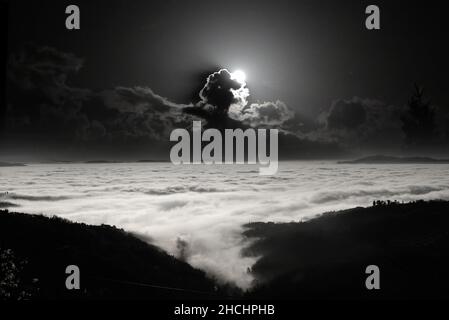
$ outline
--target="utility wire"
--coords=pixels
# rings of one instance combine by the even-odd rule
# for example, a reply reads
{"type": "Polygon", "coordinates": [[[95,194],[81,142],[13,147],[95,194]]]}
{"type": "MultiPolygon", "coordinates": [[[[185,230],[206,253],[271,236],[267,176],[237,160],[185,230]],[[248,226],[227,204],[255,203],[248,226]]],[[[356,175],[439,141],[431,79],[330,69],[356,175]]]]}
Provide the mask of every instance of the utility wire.
{"type": "MultiPolygon", "coordinates": [[[[158,285],[139,282],[130,281],[105,278],[93,277],[89,277],[89,278],[102,281],[119,283],[128,285],[144,287],[148,287],[158,289],[169,290],[173,291],[186,292],[201,294],[217,296],[223,296],[214,292],[204,291],[189,289],[174,287],[164,286],[158,285]]],[[[225,295],[225,297],[233,298],[234,297],[230,296],[225,295]]]]}

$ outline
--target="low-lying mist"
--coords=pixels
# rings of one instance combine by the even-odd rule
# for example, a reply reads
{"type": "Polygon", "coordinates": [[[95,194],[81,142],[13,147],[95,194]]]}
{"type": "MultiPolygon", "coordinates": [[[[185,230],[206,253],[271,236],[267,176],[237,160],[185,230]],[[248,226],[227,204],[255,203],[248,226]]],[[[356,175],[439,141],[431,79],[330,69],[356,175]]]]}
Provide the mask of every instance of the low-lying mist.
{"type": "Polygon", "coordinates": [[[248,165],[220,166],[193,165],[175,166],[169,163],[153,163],[69,164],[43,164],[1,169],[0,203],[14,211],[60,216],[75,221],[93,224],[110,224],[135,233],[194,266],[205,270],[212,276],[224,282],[233,282],[243,288],[249,288],[253,280],[250,269],[258,257],[242,257],[241,250],[250,244],[242,236],[243,226],[249,222],[266,221],[300,221],[324,212],[359,206],[370,206],[374,200],[393,200],[402,201],[440,199],[449,200],[449,180],[447,173],[449,166],[445,164],[425,165],[403,164],[394,165],[340,164],[328,162],[280,162],[278,174],[274,176],[259,176],[257,167],[248,165]]]}

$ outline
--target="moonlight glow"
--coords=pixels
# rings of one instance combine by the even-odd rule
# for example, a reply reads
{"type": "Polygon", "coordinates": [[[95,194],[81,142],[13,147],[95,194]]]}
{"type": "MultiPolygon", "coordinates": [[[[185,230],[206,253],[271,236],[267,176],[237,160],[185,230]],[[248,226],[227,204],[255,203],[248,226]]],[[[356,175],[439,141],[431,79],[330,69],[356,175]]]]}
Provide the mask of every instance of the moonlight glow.
{"type": "Polygon", "coordinates": [[[232,79],[234,79],[238,82],[242,84],[245,84],[246,79],[246,75],[244,71],[240,70],[237,70],[231,73],[232,79]]]}

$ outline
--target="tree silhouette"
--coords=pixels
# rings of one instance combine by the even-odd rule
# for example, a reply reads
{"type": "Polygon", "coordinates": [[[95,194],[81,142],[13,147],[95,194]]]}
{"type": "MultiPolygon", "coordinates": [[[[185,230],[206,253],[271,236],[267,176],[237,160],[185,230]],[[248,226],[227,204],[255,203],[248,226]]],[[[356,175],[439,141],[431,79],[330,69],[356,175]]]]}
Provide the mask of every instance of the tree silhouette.
{"type": "Polygon", "coordinates": [[[435,132],[435,112],[432,108],[429,101],[424,101],[424,89],[416,84],[415,85],[415,90],[407,105],[407,110],[401,117],[403,131],[406,136],[406,144],[409,146],[425,146],[432,142],[435,132]]]}
{"type": "Polygon", "coordinates": [[[21,275],[23,267],[28,263],[24,260],[23,260],[16,257],[11,249],[6,249],[4,250],[0,248],[0,300],[19,300],[28,299],[32,297],[32,292],[30,287],[25,285],[21,275]]]}

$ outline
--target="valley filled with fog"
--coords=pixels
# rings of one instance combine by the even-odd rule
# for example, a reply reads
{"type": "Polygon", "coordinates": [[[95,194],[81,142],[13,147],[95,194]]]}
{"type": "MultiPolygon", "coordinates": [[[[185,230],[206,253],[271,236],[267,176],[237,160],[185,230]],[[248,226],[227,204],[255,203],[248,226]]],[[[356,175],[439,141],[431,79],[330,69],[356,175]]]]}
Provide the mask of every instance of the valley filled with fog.
{"type": "Polygon", "coordinates": [[[256,261],[258,257],[243,257],[240,252],[249,243],[242,237],[243,225],[250,222],[265,221],[287,222],[308,219],[320,213],[360,206],[370,206],[374,200],[392,200],[403,201],[439,199],[449,200],[449,164],[340,164],[325,161],[295,162],[279,162],[279,172],[273,176],[260,176],[258,166],[242,165],[188,165],[176,166],[170,163],[93,163],[31,164],[21,167],[1,167],[0,203],[11,211],[43,214],[49,216],[55,215],[74,221],[92,224],[110,224],[134,233],[143,239],[156,245],[225,282],[229,281],[247,289],[253,279],[248,270],[256,261]]]}

